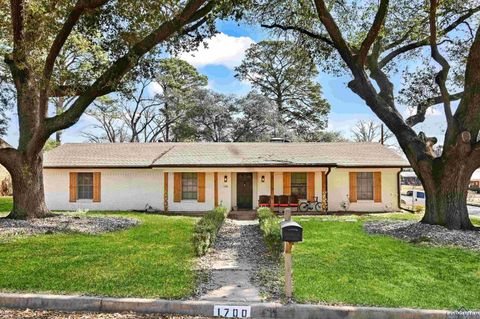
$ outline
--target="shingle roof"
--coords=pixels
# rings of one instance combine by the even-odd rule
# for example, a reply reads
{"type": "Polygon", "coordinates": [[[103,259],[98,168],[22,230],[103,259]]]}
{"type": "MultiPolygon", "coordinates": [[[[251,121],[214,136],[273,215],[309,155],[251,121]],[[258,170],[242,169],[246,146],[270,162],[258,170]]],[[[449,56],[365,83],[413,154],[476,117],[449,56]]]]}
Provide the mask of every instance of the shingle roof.
{"type": "Polygon", "coordinates": [[[44,167],[51,167],[154,167],[185,167],[278,166],[312,166],[377,167],[406,167],[410,165],[393,150],[378,143],[364,143],[343,142],[339,143],[147,143],[101,144],[66,144],[46,153],[44,157],[44,167]]]}

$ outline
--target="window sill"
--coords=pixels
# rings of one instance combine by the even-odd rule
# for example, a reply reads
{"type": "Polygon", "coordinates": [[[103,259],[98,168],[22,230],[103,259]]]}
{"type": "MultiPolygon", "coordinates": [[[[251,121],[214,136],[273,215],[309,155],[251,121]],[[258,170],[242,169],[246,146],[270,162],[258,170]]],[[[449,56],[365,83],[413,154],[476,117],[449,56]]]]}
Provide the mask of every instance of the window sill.
{"type": "Polygon", "coordinates": [[[80,203],[93,203],[93,199],[79,199],[75,202],[80,203]]]}

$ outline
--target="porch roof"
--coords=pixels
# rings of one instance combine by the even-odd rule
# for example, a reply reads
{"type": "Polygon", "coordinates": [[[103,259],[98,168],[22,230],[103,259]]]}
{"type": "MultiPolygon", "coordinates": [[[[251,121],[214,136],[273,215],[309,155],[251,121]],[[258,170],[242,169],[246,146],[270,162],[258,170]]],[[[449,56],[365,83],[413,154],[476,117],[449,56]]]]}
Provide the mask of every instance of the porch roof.
{"type": "Polygon", "coordinates": [[[409,163],[393,150],[378,143],[364,143],[342,142],[340,143],[129,143],[107,144],[66,144],[46,153],[44,157],[44,168],[73,168],[77,167],[88,168],[133,168],[162,167],[305,167],[408,167],[409,163]]]}

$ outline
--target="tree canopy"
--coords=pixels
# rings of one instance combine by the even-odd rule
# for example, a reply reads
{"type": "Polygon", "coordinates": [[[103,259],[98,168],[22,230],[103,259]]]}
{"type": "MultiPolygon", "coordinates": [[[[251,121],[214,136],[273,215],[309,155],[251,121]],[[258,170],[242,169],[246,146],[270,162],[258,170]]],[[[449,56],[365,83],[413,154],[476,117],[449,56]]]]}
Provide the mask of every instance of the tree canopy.
{"type": "MultiPolygon", "coordinates": [[[[319,74],[315,63],[306,50],[292,42],[284,41],[262,41],[251,46],[246,52],[245,58],[236,69],[236,78],[250,82],[255,90],[261,93],[275,103],[278,111],[277,121],[280,128],[285,128],[296,133],[296,135],[306,138],[310,135],[325,128],[327,124],[327,116],[330,110],[328,102],[322,97],[321,86],[314,78],[319,74]]],[[[287,132],[274,132],[280,136],[287,132]]]]}

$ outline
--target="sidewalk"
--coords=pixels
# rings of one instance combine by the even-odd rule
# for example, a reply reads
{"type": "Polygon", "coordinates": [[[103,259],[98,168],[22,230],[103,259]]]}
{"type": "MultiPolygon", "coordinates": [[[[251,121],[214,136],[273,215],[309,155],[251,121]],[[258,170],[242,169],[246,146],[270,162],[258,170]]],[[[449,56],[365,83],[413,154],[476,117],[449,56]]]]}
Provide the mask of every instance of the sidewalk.
{"type": "Polygon", "coordinates": [[[262,288],[256,278],[258,278],[262,269],[278,269],[277,265],[268,259],[266,248],[259,230],[258,221],[243,221],[227,219],[220,230],[216,241],[213,248],[204,256],[199,260],[199,267],[209,274],[209,280],[201,285],[200,289],[201,293],[198,299],[202,300],[217,301],[240,302],[260,302],[265,298],[262,298],[262,288]]]}

